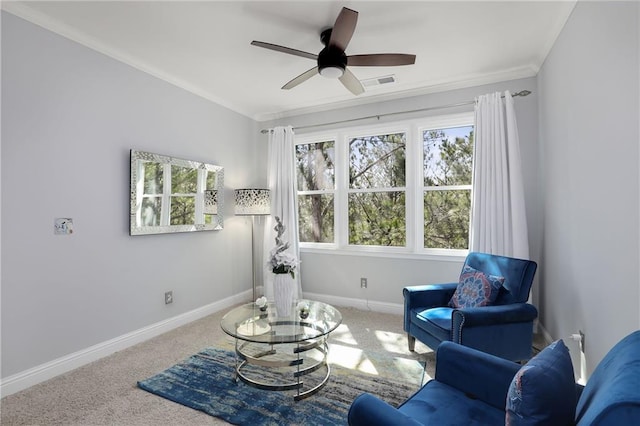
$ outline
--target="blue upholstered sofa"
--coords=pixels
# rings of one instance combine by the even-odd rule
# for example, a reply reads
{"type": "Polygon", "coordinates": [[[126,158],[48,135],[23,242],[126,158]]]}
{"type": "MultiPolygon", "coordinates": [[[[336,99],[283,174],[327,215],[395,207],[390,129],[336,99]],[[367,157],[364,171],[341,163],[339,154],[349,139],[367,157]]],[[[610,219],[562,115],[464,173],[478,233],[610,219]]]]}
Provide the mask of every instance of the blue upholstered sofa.
{"type": "MultiPolygon", "coordinates": [[[[640,425],[640,330],[626,337],[613,347],[599,364],[584,387],[573,382],[573,371],[567,372],[569,393],[555,388],[554,375],[560,374],[555,369],[558,364],[555,360],[539,369],[543,376],[540,381],[546,389],[536,388],[522,378],[527,372],[527,366],[535,361],[546,349],[531,360],[525,366],[451,342],[443,342],[437,350],[435,379],[430,381],[397,409],[366,392],[356,398],[349,410],[348,421],[351,426],[366,425],[439,425],[504,425],[508,407],[510,416],[513,408],[508,402],[515,384],[535,388],[536,392],[525,393],[523,389],[518,389],[522,398],[538,399],[538,410],[556,409],[558,405],[565,405],[564,415],[569,417],[563,421],[553,414],[546,418],[534,415],[508,419],[511,425],[553,425],[576,424],[580,426],[623,425],[640,425]]],[[[568,358],[568,350],[560,340],[557,346],[565,349],[568,358]]],[[[572,370],[570,357],[568,367],[572,370]]]]}

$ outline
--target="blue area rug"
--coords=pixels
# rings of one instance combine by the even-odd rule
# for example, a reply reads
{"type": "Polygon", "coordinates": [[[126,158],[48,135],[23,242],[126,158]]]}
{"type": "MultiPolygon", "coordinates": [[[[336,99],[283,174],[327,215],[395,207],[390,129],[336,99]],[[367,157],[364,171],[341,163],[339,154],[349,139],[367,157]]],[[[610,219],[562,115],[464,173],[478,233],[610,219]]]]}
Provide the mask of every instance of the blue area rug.
{"type": "MultiPolygon", "coordinates": [[[[348,409],[354,398],[364,392],[370,392],[382,398],[393,405],[397,405],[417,390],[416,385],[363,374],[344,368],[333,366],[329,381],[325,387],[316,394],[297,402],[293,400],[294,391],[268,391],[255,388],[234,380],[235,353],[210,347],[182,362],[148,379],[138,382],[139,388],[237,425],[346,425],[348,409]]],[[[263,373],[261,380],[269,379],[263,373]]]]}

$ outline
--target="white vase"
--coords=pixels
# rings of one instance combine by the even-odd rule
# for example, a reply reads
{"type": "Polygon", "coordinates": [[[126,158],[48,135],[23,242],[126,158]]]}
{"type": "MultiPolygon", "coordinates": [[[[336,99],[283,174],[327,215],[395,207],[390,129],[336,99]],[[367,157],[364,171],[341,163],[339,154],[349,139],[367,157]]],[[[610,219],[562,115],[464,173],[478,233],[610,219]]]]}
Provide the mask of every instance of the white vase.
{"type": "Polygon", "coordinates": [[[278,317],[287,317],[290,315],[293,302],[294,284],[294,280],[289,273],[284,274],[274,274],[274,293],[275,303],[277,310],[278,317]]]}

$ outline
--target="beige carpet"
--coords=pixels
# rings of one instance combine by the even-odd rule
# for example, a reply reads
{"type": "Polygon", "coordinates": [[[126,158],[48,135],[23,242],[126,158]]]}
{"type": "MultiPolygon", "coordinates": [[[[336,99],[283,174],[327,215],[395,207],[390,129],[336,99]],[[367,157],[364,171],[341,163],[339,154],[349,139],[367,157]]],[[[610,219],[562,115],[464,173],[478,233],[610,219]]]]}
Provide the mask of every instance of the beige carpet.
{"type": "MultiPolygon", "coordinates": [[[[222,332],[219,325],[224,312],[219,312],[83,367],[2,399],[0,405],[1,425],[80,425],[84,426],[101,425],[217,425],[225,422],[143,391],[136,386],[137,381],[147,378],[169,367],[206,347],[233,348],[233,339],[222,332]]],[[[330,363],[388,377],[406,377],[408,382],[416,383],[416,391],[422,378],[415,368],[415,359],[427,363],[426,382],[433,375],[434,353],[418,341],[415,354],[408,351],[401,316],[362,311],[351,308],[339,308],[343,316],[343,323],[330,337],[330,363]]]]}

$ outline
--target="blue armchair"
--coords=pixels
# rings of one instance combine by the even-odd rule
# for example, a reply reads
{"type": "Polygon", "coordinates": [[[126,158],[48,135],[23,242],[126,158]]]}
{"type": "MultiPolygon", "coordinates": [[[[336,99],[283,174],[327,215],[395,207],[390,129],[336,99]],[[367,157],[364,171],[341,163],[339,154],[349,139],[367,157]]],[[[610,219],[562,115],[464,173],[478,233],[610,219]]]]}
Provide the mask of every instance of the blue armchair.
{"type": "Polygon", "coordinates": [[[405,287],[403,291],[404,299],[404,330],[408,333],[409,349],[414,352],[416,338],[434,350],[444,341],[451,341],[513,361],[521,361],[528,360],[532,354],[533,322],[538,316],[537,308],[527,302],[537,266],[533,261],[475,252],[470,252],[466,258],[463,269],[468,266],[489,275],[505,278],[495,300],[490,306],[463,308],[453,308],[448,305],[459,283],[451,283],[405,287]]]}
{"type": "Polygon", "coordinates": [[[349,409],[348,422],[350,426],[403,425],[483,425],[505,425],[506,417],[511,417],[509,424],[520,425],[546,425],[611,426],[640,424],[640,331],[636,331],[618,342],[601,361],[584,387],[573,381],[574,375],[568,351],[564,345],[550,345],[525,366],[450,342],[445,342],[437,349],[435,379],[430,381],[397,408],[368,393],[362,394],[356,398],[349,409]]]}

